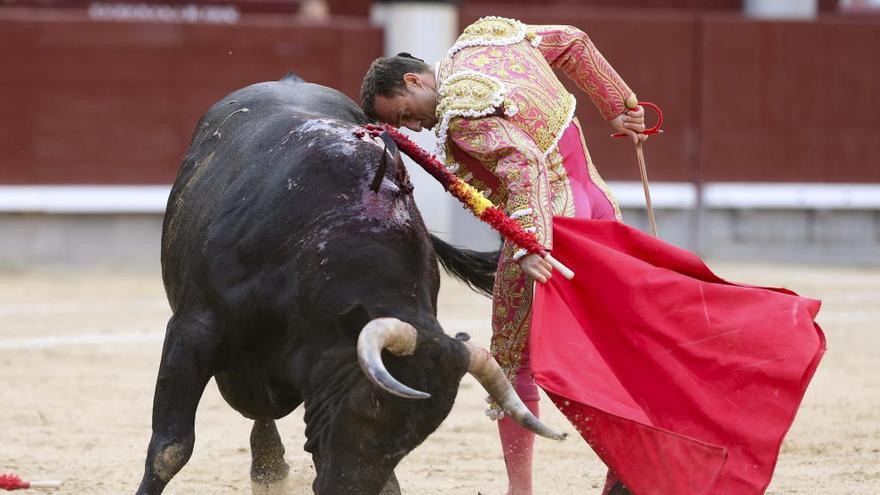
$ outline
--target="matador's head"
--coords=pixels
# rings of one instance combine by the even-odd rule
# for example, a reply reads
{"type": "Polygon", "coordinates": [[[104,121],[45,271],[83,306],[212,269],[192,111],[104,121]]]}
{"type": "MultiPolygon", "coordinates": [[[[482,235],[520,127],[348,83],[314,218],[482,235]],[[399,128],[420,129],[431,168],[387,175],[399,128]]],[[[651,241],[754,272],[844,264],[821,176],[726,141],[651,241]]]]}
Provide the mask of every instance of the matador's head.
{"type": "Polygon", "coordinates": [[[405,52],[393,57],[380,57],[373,62],[363,80],[361,92],[362,108],[369,118],[399,127],[403,126],[418,132],[423,128],[432,129],[437,123],[436,110],[438,103],[437,82],[433,70],[423,61],[405,52]]]}

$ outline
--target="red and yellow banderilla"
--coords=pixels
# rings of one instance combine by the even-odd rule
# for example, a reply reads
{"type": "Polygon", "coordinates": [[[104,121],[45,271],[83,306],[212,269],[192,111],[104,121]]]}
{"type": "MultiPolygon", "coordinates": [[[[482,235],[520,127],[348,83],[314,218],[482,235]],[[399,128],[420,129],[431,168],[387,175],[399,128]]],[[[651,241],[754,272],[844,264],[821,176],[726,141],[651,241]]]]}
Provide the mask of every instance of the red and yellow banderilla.
{"type": "Polygon", "coordinates": [[[477,217],[491,226],[504,237],[529,253],[537,254],[547,261],[568,280],[574,278],[574,272],[552,256],[538,241],[535,235],[526,231],[514,220],[510,218],[480,192],[451,173],[445,167],[435,156],[428,153],[413,142],[392,125],[369,125],[365,126],[365,132],[373,136],[377,136],[384,132],[388,133],[400,150],[411,158],[442,185],[450,193],[460,201],[477,217]]]}

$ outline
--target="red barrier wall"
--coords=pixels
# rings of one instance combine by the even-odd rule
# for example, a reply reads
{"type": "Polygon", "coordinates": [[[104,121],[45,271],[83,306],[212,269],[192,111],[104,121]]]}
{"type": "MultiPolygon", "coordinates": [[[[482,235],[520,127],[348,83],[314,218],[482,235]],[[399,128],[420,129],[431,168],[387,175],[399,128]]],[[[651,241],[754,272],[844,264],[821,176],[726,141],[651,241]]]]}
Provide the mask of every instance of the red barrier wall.
{"type": "Polygon", "coordinates": [[[382,52],[382,32],[363,21],[350,19],[329,24],[306,23],[289,18],[245,18],[233,25],[91,22],[82,13],[55,10],[21,11],[0,8],[0,92],[5,95],[4,118],[0,127],[0,184],[84,183],[107,184],[172,183],[194,128],[204,110],[234,89],[256,82],[277,79],[291,69],[308,81],[332,86],[357,99],[362,77],[370,62],[382,52]]]}
{"type": "MultiPolygon", "coordinates": [[[[28,7],[69,8],[84,9],[95,3],[101,3],[107,5],[117,3],[148,5],[156,6],[161,5],[233,6],[242,13],[285,13],[292,14],[299,11],[302,0],[135,0],[122,2],[118,0],[105,0],[101,1],[87,0],[0,0],[0,6],[28,7]]],[[[371,0],[326,0],[331,15],[357,16],[368,17],[370,8],[371,0]]]]}
{"type": "Polygon", "coordinates": [[[738,18],[710,17],[702,22],[702,92],[701,167],[705,180],[744,181],[749,180],[823,182],[880,182],[880,140],[877,136],[880,105],[877,95],[880,67],[877,49],[880,44],[880,24],[827,19],[816,22],[749,22],[738,18]]]}
{"type": "MultiPolygon", "coordinates": [[[[638,9],[643,12],[647,10],[658,9],[723,10],[742,10],[744,0],[550,0],[508,0],[505,5],[532,6],[537,6],[554,8],[562,6],[569,8],[595,7],[608,8],[629,8],[638,9]]],[[[497,8],[499,2],[495,0],[463,0],[467,9],[480,8],[487,5],[493,8],[497,8]]]]}
{"type": "MultiPolygon", "coordinates": [[[[682,181],[880,182],[880,142],[876,115],[880,114],[880,100],[871,97],[880,79],[880,64],[874,63],[876,47],[880,45],[880,23],[875,19],[847,19],[830,16],[807,22],[771,22],[746,19],[737,14],[708,14],[689,11],[576,8],[572,6],[540,7],[504,4],[480,5],[468,4],[461,12],[462,27],[484,15],[510,16],[534,24],[567,22],[586,31],[606,57],[642,99],[655,102],[664,109],[666,134],[649,140],[646,150],[651,180],[682,181]]],[[[635,154],[626,142],[607,139],[610,127],[601,121],[586,95],[570,86],[579,99],[578,116],[585,125],[592,156],[605,177],[612,180],[638,180],[635,154]]]]}
{"type": "MultiPolygon", "coordinates": [[[[231,90],[258,81],[277,79],[289,69],[312,81],[336,87],[356,99],[364,70],[382,50],[382,33],[362,19],[336,18],[325,24],[308,23],[285,16],[246,15],[234,25],[91,22],[77,9],[0,10],[0,90],[6,95],[4,120],[0,121],[0,184],[101,183],[106,184],[171,183],[197,120],[205,109],[231,90]]],[[[737,15],[663,9],[644,11],[582,7],[479,4],[469,0],[462,8],[462,24],[487,14],[506,15],[532,23],[569,23],[583,28],[641,98],[659,103],[666,111],[666,133],[647,142],[646,152],[652,181],[722,181],[865,182],[880,183],[880,139],[876,139],[880,103],[875,96],[880,70],[874,51],[880,44],[880,20],[825,17],[809,22],[767,22],[744,19],[737,15]]],[[[593,157],[603,174],[610,180],[638,180],[638,173],[631,145],[608,137],[610,131],[584,94],[579,99],[579,112],[593,157]]]]}
{"type": "MultiPolygon", "coordinates": [[[[694,11],[722,10],[731,11],[742,11],[744,7],[744,0],[550,0],[508,0],[505,4],[528,5],[541,5],[545,7],[551,4],[558,6],[563,4],[578,7],[627,8],[638,9],[643,12],[652,9],[688,9],[694,11]]],[[[838,8],[839,0],[818,0],[818,8],[820,12],[835,12],[838,8]]],[[[498,0],[464,0],[464,4],[470,8],[483,4],[497,4],[498,0]]]]}

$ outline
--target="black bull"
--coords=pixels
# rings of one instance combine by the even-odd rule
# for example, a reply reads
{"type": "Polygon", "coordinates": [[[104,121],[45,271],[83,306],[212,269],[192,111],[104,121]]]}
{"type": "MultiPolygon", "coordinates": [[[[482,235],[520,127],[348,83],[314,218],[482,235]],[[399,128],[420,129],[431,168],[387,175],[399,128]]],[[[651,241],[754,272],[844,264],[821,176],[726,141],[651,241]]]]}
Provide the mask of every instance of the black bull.
{"type": "Polygon", "coordinates": [[[485,350],[445,335],[436,317],[439,276],[437,258],[466,280],[491,291],[491,255],[457,250],[428,234],[413,200],[406,174],[393,143],[355,136],[354,129],[368,121],[357,105],[339,92],[290,77],[281,81],[257,84],[232,93],[210,109],[200,120],[169,199],[162,239],[163,280],[173,313],[167,328],[153,404],[153,430],[139,493],[159,493],[190,457],[194,443],[194,416],[204,388],[213,375],[226,402],[253,421],[251,478],[256,489],[281,489],[288,471],[275,421],[305,403],[306,449],[312,454],[317,474],[313,487],[318,494],[359,494],[400,493],[393,471],[398,462],[437,428],[451,410],[462,375],[470,371],[509,414],[540,434],[556,436],[528,413],[485,350]]]}

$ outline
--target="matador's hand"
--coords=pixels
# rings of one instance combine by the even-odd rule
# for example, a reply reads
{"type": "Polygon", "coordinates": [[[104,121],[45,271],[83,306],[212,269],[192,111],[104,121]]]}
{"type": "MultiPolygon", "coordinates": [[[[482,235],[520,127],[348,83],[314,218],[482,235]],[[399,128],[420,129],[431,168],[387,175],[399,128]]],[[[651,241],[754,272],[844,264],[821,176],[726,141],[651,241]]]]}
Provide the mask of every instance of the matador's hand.
{"type": "Polygon", "coordinates": [[[532,280],[542,283],[547,282],[552,275],[552,265],[538,254],[533,253],[522,257],[518,261],[521,268],[532,280]]]}
{"type": "Polygon", "coordinates": [[[634,143],[647,140],[648,135],[644,134],[645,129],[644,108],[640,105],[633,109],[629,109],[608,122],[613,128],[619,132],[625,133],[631,137],[634,143]]]}

